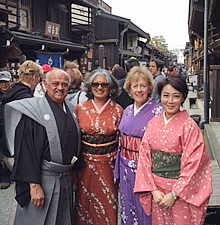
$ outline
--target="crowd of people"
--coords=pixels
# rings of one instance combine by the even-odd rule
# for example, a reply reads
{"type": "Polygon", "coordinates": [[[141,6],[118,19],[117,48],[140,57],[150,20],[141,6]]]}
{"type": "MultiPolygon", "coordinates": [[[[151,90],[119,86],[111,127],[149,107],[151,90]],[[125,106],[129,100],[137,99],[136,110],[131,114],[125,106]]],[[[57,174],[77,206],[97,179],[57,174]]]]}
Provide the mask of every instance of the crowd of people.
{"type": "Polygon", "coordinates": [[[162,61],[153,58],[149,64],[149,68],[140,64],[134,56],[126,62],[125,69],[118,64],[107,70],[101,68],[82,74],[76,61],[66,61],[62,70],[45,64],[41,66],[31,60],[27,60],[19,67],[19,81],[13,84],[11,73],[4,68],[0,73],[0,154],[1,158],[0,171],[0,189],[6,189],[10,186],[11,182],[15,182],[15,200],[10,217],[10,224],[19,225],[89,225],[117,225],[120,213],[120,225],[148,225],[171,224],[182,225],[189,224],[200,225],[204,224],[209,199],[212,193],[211,161],[200,129],[194,120],[181,107],[189,94],[183,68],[171,74],[169,69],[165,70],[162,61]]]}

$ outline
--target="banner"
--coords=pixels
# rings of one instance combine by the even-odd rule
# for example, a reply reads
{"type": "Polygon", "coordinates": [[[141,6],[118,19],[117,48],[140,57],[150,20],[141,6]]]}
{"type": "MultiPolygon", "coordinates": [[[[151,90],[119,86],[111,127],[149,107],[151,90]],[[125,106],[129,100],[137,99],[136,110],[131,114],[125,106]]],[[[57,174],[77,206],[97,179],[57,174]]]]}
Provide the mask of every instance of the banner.
{"type": "Polygon", "coordinates": [[[60,69],[64,68],[63,67],[63,55],[59,54],[41,53],[37,53],[37,59],[39,60],[39,64],[41,65],[46,64],[50,65],[52,67],[54,66],[60,69]]]}

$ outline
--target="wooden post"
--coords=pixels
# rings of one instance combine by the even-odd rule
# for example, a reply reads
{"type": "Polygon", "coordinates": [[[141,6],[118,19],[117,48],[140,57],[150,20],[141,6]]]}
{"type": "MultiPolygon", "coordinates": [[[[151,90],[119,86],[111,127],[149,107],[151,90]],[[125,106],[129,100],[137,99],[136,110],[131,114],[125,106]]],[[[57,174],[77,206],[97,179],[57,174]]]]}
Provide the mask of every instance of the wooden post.
{"type": "Polygon", "coordinates": [[[212,81],[211,87],[212,85],[212,94],[213,99],[211,107],[211,116],[210,121],[213,122],[220,122],[220,88],[220,65],[210,65],[210,70],[212,70],[213,71],[212,76],[211,83],[212,81]]]}

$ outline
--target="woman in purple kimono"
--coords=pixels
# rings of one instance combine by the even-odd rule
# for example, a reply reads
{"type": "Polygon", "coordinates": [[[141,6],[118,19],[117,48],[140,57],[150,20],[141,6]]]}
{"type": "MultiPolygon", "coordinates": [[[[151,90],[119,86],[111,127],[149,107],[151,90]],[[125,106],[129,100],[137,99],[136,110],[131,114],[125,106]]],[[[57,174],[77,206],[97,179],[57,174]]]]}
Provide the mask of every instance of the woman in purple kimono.
{"type": "Polygon", "coordinates": [[[120,182],[121,224],[147,225],[151,225],[151,217],[146,215],[139,201],[139,196],[133,193],[135,179],[136,175],[139,151],[138,153],[140,143],[146,129],[147,123],[154,117],[161,114],[163,110],[162,109],[151,96],[154,89],[154,82],[153,77],[149,70],[145,67],[133,67],[128,74],[125,82],[124,89],[134,98],[134,104],[128,106],[125,110],[119,127],[120,131],[120,139],[115,171],[115,182],[120,182]]]}

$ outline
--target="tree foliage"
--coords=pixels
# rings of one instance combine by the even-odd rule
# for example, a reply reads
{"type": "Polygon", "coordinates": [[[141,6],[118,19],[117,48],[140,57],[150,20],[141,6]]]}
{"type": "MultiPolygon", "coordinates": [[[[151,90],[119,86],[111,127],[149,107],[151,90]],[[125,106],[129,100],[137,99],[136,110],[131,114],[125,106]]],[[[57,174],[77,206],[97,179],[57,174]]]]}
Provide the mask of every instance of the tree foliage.
{"type": "Polygon", "coordinates": [[[161,51],[168,51],[168,44],[166,42],[165,38],[162,36],[155,36],[151,39],[150,44],[157,48],[161,51]]]}

